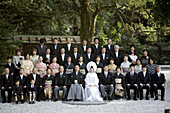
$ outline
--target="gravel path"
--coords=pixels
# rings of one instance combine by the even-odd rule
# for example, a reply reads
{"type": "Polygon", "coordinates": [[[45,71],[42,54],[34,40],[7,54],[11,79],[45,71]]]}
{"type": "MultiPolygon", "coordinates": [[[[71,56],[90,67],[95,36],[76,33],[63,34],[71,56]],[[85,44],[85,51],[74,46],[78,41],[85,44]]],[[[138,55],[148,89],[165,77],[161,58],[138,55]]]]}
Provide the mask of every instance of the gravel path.
{"type": "Polygon", "coordinates": [[[155,101],[152,99],[151,99],[148,101],[144,100],[140,101],[141,100],[136,101],[130,100],[131,101],[122,100],[116,101],[118,100],[112,100],[114,101],[107,103],[109,104],[97,105],[75,105],[65,104],[60,101],[56,102],[50,101],[52,102],[37,102],[36,104],[32,105],[26,103],[24,104],[19,104],[17,105],[9,103],[4,104],[0,103],[0,113],[26,113],[24,112],[31,113],[73,113],[115,113],[113,112],[120,113],[124,112],[131,113],[163,113],[165,109],[170,109],[170,71],[168,70],[163,70],[165,73],[167,81],[166,84],[166,94],[165,101],[159,101],[161,100],[155,101]]]}

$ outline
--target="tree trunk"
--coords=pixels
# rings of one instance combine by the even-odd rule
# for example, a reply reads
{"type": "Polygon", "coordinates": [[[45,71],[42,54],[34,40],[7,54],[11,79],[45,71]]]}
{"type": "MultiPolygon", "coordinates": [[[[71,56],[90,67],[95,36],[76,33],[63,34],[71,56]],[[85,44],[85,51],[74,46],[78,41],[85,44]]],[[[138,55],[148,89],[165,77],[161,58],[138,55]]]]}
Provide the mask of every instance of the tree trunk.
{"type": "Polygon", "coordinates": [[[89,0],[82,0],[81,5],[81,13],[80,17],[81,21],[80,36],[81,41],[85,39],[87,40],[88,46],[90,46],[92,41],[92,39],[94,35],[95,31],[95,27],[96,23],[97,15],[95,15],[91,10],[90,12],[89,8],[88,4],[89,6],[88,1],[89,0]]]}

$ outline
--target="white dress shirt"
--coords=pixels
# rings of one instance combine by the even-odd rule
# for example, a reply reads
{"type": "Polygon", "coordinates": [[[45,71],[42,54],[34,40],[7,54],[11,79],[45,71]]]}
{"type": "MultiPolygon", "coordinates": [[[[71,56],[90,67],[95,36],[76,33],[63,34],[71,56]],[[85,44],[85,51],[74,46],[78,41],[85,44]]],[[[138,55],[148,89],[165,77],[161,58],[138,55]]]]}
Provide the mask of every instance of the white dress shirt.
{"type": "Polygon", "coordinates": [[[91,54],[89,53],[87,54],[89,59],[90,59],[91,54]]]}
{"type": "Polygon", "coordinates": [[[33,74],[34,81],[36,81],[36,74],[33,74]]]}
{"type": "Polygon", "coordinates": [[[83,46],[84,51],[86,51],[86,46],[83,46]]]}
{"type": "Polygon", "coordinates": [[[145,72],[143,71],[144,78],[146,75],[146,70],[145,72]]]}
{"type": "Polygon", "coordinates": [[[102,54],[103,58],[104,61],[105,59],[105,54],[106,53],[102,54]]]}
{"type": "Polygon", "coordinates": [[[64,60],[65,54],[61,54],[62,60],[63,62],[64,60]]]}
{"type": "Polygon", "coordinates": [[[69,50],[70,52],[71,44],[67,44],[68,48],[68,52],[69,50]]]}
{"type": "Polygon", "coordinates": [[[117,59],[118,57],[118,52],[115,52],[117,59]]]}
{"type": "Polygon", "coordinates": [[[108,74],[109,73],[104,71],[104,74],[107,79],[108,74]]]}
{"type": "Polygon", "coordinates": [[[77,53],[74,53],[74,56],[76,60],[77,58],[77,53]]]}
{"type": "Polygon", "coordinates": [[[6,75],[6,79],[8,79],[9,75],[6,75]]]}
{"type": "Polygon", "coordinates": [[[95,44],[96,48],[97,50],[98,48],[98,44],[95,44]]]}
{"type": "Polygon", "coordinates": [[[111,46],[112,45],[108,45],[109,50],[111,46]]]}
{"type": "Polygon", "coordinates": [[[20,78],[23,79],[23,75],[20,75],[20,78]]]}

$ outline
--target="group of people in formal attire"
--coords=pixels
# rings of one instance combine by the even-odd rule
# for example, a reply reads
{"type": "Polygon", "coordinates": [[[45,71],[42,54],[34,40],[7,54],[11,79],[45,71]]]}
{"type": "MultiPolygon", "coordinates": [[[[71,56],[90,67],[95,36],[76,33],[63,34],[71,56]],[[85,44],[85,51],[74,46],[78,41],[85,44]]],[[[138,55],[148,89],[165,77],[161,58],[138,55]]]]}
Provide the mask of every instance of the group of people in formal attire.
{"type": "Polygon", "coordinates": [[[24,58],[21,53],[21,50],[17,50],[15,56],[7,58],[7,63],[5,66],[4,73],[0,79],[2,102],[5,103],[7,99],[5,91],[8,93],[8,103],[13,99],[17,105],[20,100],[22,104],[26,101],[33,105],[37,101],[43,101],[41,100],[52,101],[50,100],[58,101],[59,97],[59,91],[62,90],[63,92],[61,97],[63,101],[98,101],[118,99],[125,99],[130,100],[132,95],[130,89],[134,90],[133,95],[133,100],[137,100],[139,98],[140,100],[144,99],[143,94],[143,89],[146,89],[145,99],[148,100],[151,98],[155,98],[155,100],[158,100],[158,89],[162,90],[161,91],[161,100],[164,101],[165,89],[165,84],[166,80],[164,75],[161,71],[161,69],[158,65],[154,64],[154,60],[148,55],[148,50],[143,50],[143,55],[140,59],[135,52],[135,44],[130,45],[130,50],[124,54],[120,51],[118,45],[112,45],[112,40],[108,38],[107,44],[102,47],[99,43],[99,39],[97,38],[94,39],[94,43],[89,48],[87,45],[87,40],[82,40],[82,45],[78,46],[73,45],[70,38],[66,38],[67,44],[60,46],[58,43],[58,39],[55,38],[53,41],[53,45],[49,48],[45,45],[45,39],[41,38],[39,44],[32,50],[31,54],[26,54],[24,58]]]}

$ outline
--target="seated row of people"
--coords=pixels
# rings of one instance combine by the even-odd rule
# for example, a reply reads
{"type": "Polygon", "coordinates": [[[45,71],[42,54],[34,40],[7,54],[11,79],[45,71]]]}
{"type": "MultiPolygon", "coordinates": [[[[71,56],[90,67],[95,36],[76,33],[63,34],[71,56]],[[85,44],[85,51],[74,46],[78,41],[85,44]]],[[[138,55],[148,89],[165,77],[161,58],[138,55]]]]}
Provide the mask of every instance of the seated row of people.
{"type": "Polygon", "coordinates": [[[47,73],[42,79],[38,73],[37,68],[33,68],[33,72],[26,77],[24,74],[24,69],[21,67],[19,73],[14,82],[13,77],[10,73],[9,68],[5,68],[5,73],[1,77],[1,95],[3,99],[3,103],[6,103],[5,91],[9,92],[8,93],[8,102],[11,102],[12,92],[13,90],[14,99],[18,104],[18,97],[21,97],[21,103],[24,103],[25,98],[29,99],[29,103],[35,103],[35,97],[37,101],[44,99],[49,99],[51,100],[54,96],[54,101],[58,101],[58,94],[59,90],[63,90],[62,100],[87,100],[91,100],[102,101],[100,94],[96,88],[100,88],[101,93],[104,100],[108,99],[112,100],[114,94],[116,98],[127,98],[127,101],[131,99],[130,93],[130,89],[134,89],[134,100],[138,100],[137,99],[138,90],[140,94],[138,99],[143,100],[143,89],[146,89],[146,100],[149,100],[149,93],[152,86],[155,94],[155,100],[159,99],[158,98],[158,89],[161,89],[161,100],[164,101],[165,83],[166,80],[164,74],[159,72],[161,71],[159,66],[156,67],[156,71],[152,76],[147,70],[147,66],[142,66],[142,71],[138,73],[134,72],[136,66],[132,64],[130,66],[130,71],[126,73],[126,75],[121,74],[121,68],[116,66],[116,72],[114,75],[109,72],[109,66],[105,65],[102,74],[98,75],[94,72],[97,70],[92,67],[88,70],[89,72],[86,76],[81,73],[79,65],[75,65],[74,70],[71,74],[66,74],[63,66],[59,66],[59,72],[53,76],[50,68],[47,68],[47,73]],[[92,91],[94,95],[90,96],[88,91],[92,91]],[[85,87],[85,92],[83,91],[85,87]],[[96,94],[99,96],[94,96],[96,94]],[[107,94],[107,90],[108,92],[108,97],[107,94]],[[95,84],[93,85],[90,84],[95,84]]]}

